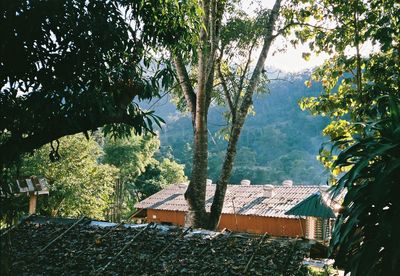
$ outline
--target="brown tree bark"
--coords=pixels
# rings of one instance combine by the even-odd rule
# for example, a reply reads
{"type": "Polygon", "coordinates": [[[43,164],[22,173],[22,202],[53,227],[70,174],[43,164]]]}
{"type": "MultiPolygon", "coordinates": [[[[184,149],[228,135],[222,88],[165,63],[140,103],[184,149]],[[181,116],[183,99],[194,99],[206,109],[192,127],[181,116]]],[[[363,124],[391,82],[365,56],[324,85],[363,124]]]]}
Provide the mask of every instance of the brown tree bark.
{"type": "Polygon", "coordinates": [[[193,164],[191,178],[187,191],[185,193],[185,198],[189,205],[189,209],[187,221],[189,220],[192,225],[196,227],[205,227],[207,220],[207,215],[205,207],[205,198],[208,160],[208,146],[207,123],[207,116],[208,110],[206,102],[207,97],[206,93],[207,73],[208,64],[207,63],[207,59],[210,52],[209,29],[211,0],[202,0],[202,6],[204,13],[203,18],[204,28],[201,28],[200,37],[200,47],[198,50],[198,72],[196,102],[196,106],[194,122],[193,164]]]}

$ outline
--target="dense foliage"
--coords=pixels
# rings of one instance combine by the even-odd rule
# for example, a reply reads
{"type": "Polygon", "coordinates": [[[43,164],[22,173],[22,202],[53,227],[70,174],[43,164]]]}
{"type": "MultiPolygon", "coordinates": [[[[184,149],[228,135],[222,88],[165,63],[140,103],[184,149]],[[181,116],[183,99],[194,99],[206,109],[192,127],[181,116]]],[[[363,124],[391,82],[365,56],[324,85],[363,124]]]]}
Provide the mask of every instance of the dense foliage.
{"type": "Polygon", "coordinates": [[[43,147],[38,150],[31,156],[24,158],[20,173],[25,176],[29,176],[33,175],[45,177],[49,185],[49,196],[43,196],[38,199],[39,206],[38,213],[46,214],[52,216],[77,217],[83,215],[94,218],[100,219],[104,219],[104,215],[109,207],[118,171],[115,167],[98,163],[99,158],[103,155],[102,149],[98,143],[92,139],[88,140],[82,135],[62,137],[59,152],[61,157],[59,161],[55,162],[51,162],[48,155],[49,149],[49,145],[43,147]]]}
{"type": "Polygon", "coordinates": [[[152,130],[152,123],[161,120],[151,112],[141,110],[132,100],[148,99],[158,95],[161,88],[170,85],[171,76],[166,68],[148,70],[154,49],[164,46],[175,47],[188,47],[175,43],[178,37],[183,41],[191,38],[192,19],[197,12],[190,1],[179,2],[170,0],[164,1],[126,1],[122,0],[104,1],[86,1],[66,0],[62,1],[3,1],[0,5],[0,97],[0,166],[15,160],[21,153],[28,152],[63,136],[93,130],[108,123],[104,129],[106,133],[129,134],[132,127],[138,134],[145,130],[152,130]]]}
{"type": "MultiPolygon", "coordinates": [[[[332,249],[335,254],[336,264],[350,271],[352,275],[396,275],[400,272],[399,255],[400,239],[398,235],[400,231],[399,217],[400,211],[400,204],[398,198],[400,191],[399,183],[400,175],[400,104],[393,101],[388,118],[368,123],[363,129],[363,135],[354,136],[354,144],[341,152],[333,165],[352,168],[338,181],[336,190],[347,188],[347,194],[343,203],[345,207],[344,211],[339,218],[336,224],[332,242],[332,249]]],[[[345,141],[339,141],[337,145],[342,146],[345,141]]]]}
{"type": "MultiPolygon", "coordinates": [[[[324,131],[335,143],[339,155],[335,157],[335,151],[323,151],[321,159],[339,178],[335,183],[334,193],[339,193],[344,187],[348,189],[344,201],[344,210],[336,223],[331,246],[337,263],[353,275],[399,275],[399,241],[397,237],[400,215],[397,201],[400,157],[399,152],[399,112],[398,101],[400,97],[400,22],[399,18],[400,6],[398,1],[341,1],[319,0],[303,2],[302,15],[309,16],[321,24],[318,29],[306,28],[297,34],[299,38],[305,40],[313,38],[310,44],[313,51],[331,53],[331,58],[319,69],[314,72],[313,79],[321,81],[324,89],[319,97],[305,99],[302,105],[316,114],[332,117],[332,122],[324,131]],[[362,52],[363,47],[369,50],[362,52]]],[[[307,85],[313,85],[310,80],[307,85]]]]}
{"type": "Polygon", "coordinates": [[[187,181],[183,170],[184,166],[177,163],[163,154],[159,154],[160,142],[157,136],[148,135],[142,136],[131,135],[130,137],[115,140],[109,139],[105,139],[104,150],[105,153],[101,161],[118,168],[119,187],[114,196],[114,204],[118,202],[117,211],[118,214],[117,221],[119,216],[126,217],[133,212],[135,203],[159,191],[166,185],[187,181]]]}
{"type": "MultiPolygon", "coordinates": [[[[0,210],[12,209],[13,196],[8,189],[8,184],[15,181],[15,174],[21,155],[31,152],[50,142],[58,143],[61,137],[82,132],[88,137],[90,132],[102,126],[105,133],[118,137],[125,136],[133,132],[152,131],[154,123],[159,124],[162,120],[151,111],[140,110],[137,102],[159,96],[160,91],[171,84],[172,76],[168,67],[157,66],[157,59],[165,47],[192,50],[186,40],[191,40],[198,12],[195,1],[155,0],[142,1],[106,0],[21,1],[6,0],[0,2],[0,186],[7,197],[0,197],[0,210]]],[[[51,161],[57,161],[61,155],[56,148],[46,147],[51,161]]]]}
{"type": "MultiPolygon", "coordinates": [[[[400,40],[400,21],[397,15],[400,8],[396,1],[362,1],[354,0],[350,6],[347,1],[311,1],[302,9],[302,14],[306,14],[311,20],[317,20],[320,27],[316,28],[307,27],[296,34],[304,41],[311,38],[310,47],[314,52],[329,52],[331,56],[324,65],[314,71],[310,80],[305,83],[309,86],[315,85],[315,81],[322,83],[323,91],[318,97],[309,97],[304,99],[301,104],[301,108],[309,110],[315,115],[328,116],[332,122],[325,128],[324,133],[334,139],[343,138],[348,141],[352,134],[363,131],[361,125],[357,127],[352,126],[349,122],[363,122],[387,114],[388,100],[388,95],[399,97],[398,83],[400,68],[399,38],[400,40]]],[[[329,167],[335,157],[330,155],[330,149],[322,152],[321,160],[329,167]]]]}
{"type": "MultiPolygon", "coordinates": [[[[153,194],[169,184],[186,181],[182,165],[177,164],[170,156],[163,156],[158,151],[160,142],[157,136],[139,136],[133,135],[126,139],[111,140],[103,137],[100,132],[95,132],[93,138],[88,140],[81,134],[61,138],[58,152],[60,156],[58,161],[52,161],[49,157],[50,145],[46,145],[37,150],[33,154],[25,155],[11,175],[15,178],[27,178],[33,176],[44,177],[49,184],[49,196],[39,196],[37,210],[38,214],[50,216],[73,217],[85,216],[96,219],[120,220],[128,218],[133,211],[135,203],[153,194]]],[[[5,208],[1,208],[1,217],[12,217],[17,218],[28,210],[28,197],[22,194],[15,197],[5,198],[5,208]]]]}

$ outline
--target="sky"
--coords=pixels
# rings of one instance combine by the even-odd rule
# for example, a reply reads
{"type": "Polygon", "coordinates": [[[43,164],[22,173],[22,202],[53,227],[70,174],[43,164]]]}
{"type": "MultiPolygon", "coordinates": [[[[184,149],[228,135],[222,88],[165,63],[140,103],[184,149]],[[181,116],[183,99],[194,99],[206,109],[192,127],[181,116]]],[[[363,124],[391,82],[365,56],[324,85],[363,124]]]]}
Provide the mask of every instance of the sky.
{"type": "MultiPolygon", "coordinates": [[[[320,55],[318,56],[312,52],[309,60],[307,61],[302,58],[302,52],[311,52],[307,45],[300,45],[295,48],[289,42],[282,38],[281,39],[277,38],[274,42],[270,49],[266,63],[266,67],[272,67],[288,72],[297,72],[312,68],[321,65],[328,57],[328,55],[320,55]],[[286,44],[286,50],[282,52],[277,50],[280,49],[286,44]]],[[[254,10],[257,6],[261,5],[265,8],[271,8],[275,2],[274,0],[243,0],[243,9],[249,12],[249,11],[254,10]]]]}
{"type": "Polygon", "coordinates": [[[287,49],[283,52],[277,52],[277,49],[282,46],[282,43],[279,43],[279,41],[275,41],[268,55],[266,63],[267,67],[274,67],[287,72],[297,72],[316,67],[323,64],[322,63],[329,57],[325,54],[317,55],[310,51],[307,45],[301,45],[295,48],[289,43],[286,43],[287,49]],[[302,58],[302,52],[311,52],[310,59],[307,61],[302,58]]]}

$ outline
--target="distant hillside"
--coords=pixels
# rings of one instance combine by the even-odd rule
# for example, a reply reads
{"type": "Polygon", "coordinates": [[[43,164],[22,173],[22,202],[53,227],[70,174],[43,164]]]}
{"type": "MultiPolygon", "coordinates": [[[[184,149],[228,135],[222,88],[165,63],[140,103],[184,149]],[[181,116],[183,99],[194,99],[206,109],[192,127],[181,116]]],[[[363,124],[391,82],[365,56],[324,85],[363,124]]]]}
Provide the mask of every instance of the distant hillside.
{"type": "MultiPolygon", "coordinates": [[[[310,89],[305,87],[304,82],[310,74],[305,74],[297,76],[286,76],[284,81],[274,81],[270,83],[268,93],[256,96],[254,100],[255,115],[247,118],[240,140],[237,156],[232,177],[230,183],[238,183],[243,179],[249,179],[256,184],[270,183],[277,184],[286,179],[291,179],[298,184],[316,184],[326,182],[326,177],[323,168],[316,159],[320,146],[324,139],[321,135],[321,131],[328,122],[328,119],[312,117],[309,113],[301,111],[297,102],[303,97],[317,95],[321,87],[315,86],[310,89]]],[[[190,176],[191,164],[192,130],[189,116],[178,112],[166,96],[157,102],[152,104],[157,114],[164,118],[167,124],[162,128],[160,136],[162,145],[161,150],[162,155],[173,155],[176,160],[185,165],[185,173],[190,176]]],[[[224,125],[223,113],[224,109],[220,107],[214,107],[210,110],[209,121],[209,179],[217,180],[225,151],[226,142],[222,137],[220,130],[224,125]]]]}

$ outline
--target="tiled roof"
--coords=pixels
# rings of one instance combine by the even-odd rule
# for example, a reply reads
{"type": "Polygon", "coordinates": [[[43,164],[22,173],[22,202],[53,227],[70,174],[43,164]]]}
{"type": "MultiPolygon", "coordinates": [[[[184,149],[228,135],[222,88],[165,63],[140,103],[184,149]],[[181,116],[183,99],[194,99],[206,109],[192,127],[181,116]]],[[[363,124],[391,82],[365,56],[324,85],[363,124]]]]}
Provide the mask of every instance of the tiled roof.
{"type": "MultiPolygon", "coordinates": [[[[252,185],[248,186],[242,185],[228,185],[226,196],[222,212],[224,214],[230,214],[251,215],[269,217],[284,217],[289,218],[294,216],[284,214],[301,201],[320,190],[320,186],[312,185],[273,186],[273,197],[267,197],[264,191],[265,185],[252,185]]],[[[183,195],[187,188],[187,184],[171,185],[159,192],[136,204],[135,207],[141,209],[152,209],[176,211],[180,211],[187,212],[188,206],[183,195]]],[[[206,185],[206,210],[209,211],[211,206],[216,185],[206,185]]]]}

